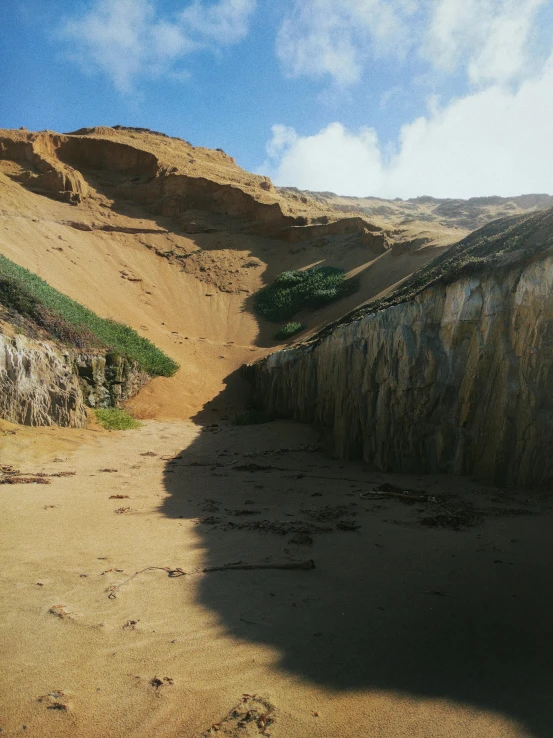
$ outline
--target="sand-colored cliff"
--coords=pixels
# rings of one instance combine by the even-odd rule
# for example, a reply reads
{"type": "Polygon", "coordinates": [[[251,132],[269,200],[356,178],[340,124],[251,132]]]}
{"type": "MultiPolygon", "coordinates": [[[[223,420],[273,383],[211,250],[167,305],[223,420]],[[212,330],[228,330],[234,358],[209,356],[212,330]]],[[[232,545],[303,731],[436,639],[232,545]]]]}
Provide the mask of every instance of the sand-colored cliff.
{"type": "Polygon", "coordinates": [[[11,338],[0,333],[0,417],[11,422],[29,425],[49,425],[56,424],[61,426],[84,427],[86,423],[86,412],[78,377],[73,371],[72,362],[51,343],[44,341],[40,342],[18,335],[11,338]]]}
{"type": "MultiPolygon", "coordinates": [[[[402,241],[383,219],[338,213],[302,194],[277,192],[268,179],[242,170],[225,152],[194,147],[185,141],[142,130],[98,127],[65,134],[8,130],[0,132],[0,253],[45,279],[49,284],[101,316],[126,323],[153,342],[182,366],[174,378],[156,378],[133,399],[132,409],[143,418],[190,418],[223,391],[241,365],[278,344],[271,338],[276,328],[256,319],[252,311],[252,294],[280,272],[321,263],[339,267],[360,278],[360,292],[303,319],[311,332],[386,290],[422,265],[466,232],[455,228],[416,223],[402,241]]],[[[231,394],[240,408],[247,394],[238,384],[231,394]]]]}
{"type": "Polygon", "coordinates": [[[553,464],[549,450],[553,441],[553,403],[550,391],[553,360],[551,329],[553,322],[553,210],[517,221],[505,223],[499,233],[474,234],[448,263],[444,253],[442,270],[429,271],[427,276],[442,274],[430,286],[418,285],[416,275],[396,300],[393,295],[382,306],[355,313],[309,345],[275,353],[247,370],[254,381],[257,401],[272,413],[320,424],[331,432],[333,450],[342,458],[361,458],[383,471],[469,474],[503,484],[541,486],[552,483],[553,464]],[[478,245],[480,256],[470,251],[473,240],[478,245]]]}

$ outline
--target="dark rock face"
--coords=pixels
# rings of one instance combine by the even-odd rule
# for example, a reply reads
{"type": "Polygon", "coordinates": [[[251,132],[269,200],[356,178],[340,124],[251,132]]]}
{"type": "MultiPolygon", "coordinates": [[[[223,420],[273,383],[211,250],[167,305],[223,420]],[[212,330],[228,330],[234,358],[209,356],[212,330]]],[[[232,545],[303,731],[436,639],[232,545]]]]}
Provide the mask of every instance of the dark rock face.
{"type": "Polygon", "coordinates": [[[90,407],[103,407],[114,406],[133,397],[151,378],[147,373],[139,369],[137,364],[124,357],[114,353],[107,353],[106,355],[88,354],[79,354],[73,357],[73,367],[76,372],[86,405],[90,407]]]}
{"type": "Polygon", "coordinates": [[[384,471],[469,474],[498,483],[532,487],[549,486],[553,480],[553,292],[553,256],[546,255],[506,271],[463,278],[451,284],[433,286],[409,301],[365,316],[347,325],[340,325],[318,343],[278,352],[245,370],[254,384],[256,401],[268,412],[318,424],[331,430],[333,449],[339,457],[362,458],[384,471]]]}
{"type": "Polygon", "coordinates": [[[83,427],[86,423],[86,406],[93,407],[113,406],[133,396],[150,379],[149,375],[139,369],[135,363],[116,354],[83,354],[61,349],[50,341],[39,341],[20,335],[10,337],[0,334],[0,417],[11,422],[34,426],[57,425],[68,427],[83,427]]]}

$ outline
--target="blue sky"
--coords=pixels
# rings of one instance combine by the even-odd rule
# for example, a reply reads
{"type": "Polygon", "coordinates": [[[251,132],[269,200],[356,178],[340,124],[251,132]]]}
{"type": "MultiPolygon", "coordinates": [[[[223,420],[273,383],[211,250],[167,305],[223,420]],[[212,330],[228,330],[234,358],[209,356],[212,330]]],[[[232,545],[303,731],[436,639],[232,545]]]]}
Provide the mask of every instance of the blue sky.
{"type": "Polygon", "coordinates": [[[159,130],[203,146],[224,148],[244,168],[269,174],[276,183],[353,195],[461,197],[553,191],[553,0],[70,0],[4,0],[0,5],[0,127],[68,131],[91,125],[134,125],[159,130]]]}

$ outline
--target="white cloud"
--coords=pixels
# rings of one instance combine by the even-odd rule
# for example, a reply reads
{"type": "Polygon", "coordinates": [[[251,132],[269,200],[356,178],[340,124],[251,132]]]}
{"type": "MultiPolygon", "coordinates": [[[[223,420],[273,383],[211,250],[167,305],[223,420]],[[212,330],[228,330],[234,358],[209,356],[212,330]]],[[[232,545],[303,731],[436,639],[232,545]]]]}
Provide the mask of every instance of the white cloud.
{"type": "Polygon", "coordinates": [[[151,4],[146,0],[99,0],[91,12],[81,18],[67,21],[62,31],[64,37],[78,42],[77,53],[82,62],[100,68],[111,76],[115,85],[121,90],[127,89],[131,78],[139,71],[143,61],[143,39],[144,29],[152,22],[153,12],[151,4]]]}
{"type": "Polygon", "coordinates": [[[154,59],[162,60],[167,59],[172,60],[178,57],[194,50],[196,46],[191,40],[185,37],[179,27],[171,23],[165,21],[162,21],[148,25],[144,30],[144,43],[140,48],[140,52],[145,59],[150,55],[154,59]],[[146,51],[146,42],[151,40],[153,44],[150,51],[146,51]],[[146,38],[150,35],[150,39],[146,38]]]}
{"type": "Polygon", "coordinates": [[[454,101],[442,109],[435,105],[425,116],[405,125],[401,131],[396,155],[385,161],[374,130],[364,129],[356,134],[347,132],[341,124],[335,122],[314,136],[300,137],[290,128],[275,127],[268,149],[269,159],[263,169],[280,185],[293,185],[304,189],[333,191],[345,195],[393,197],[413,197],[421,195],[462,198],[485,195],[510,195],[534,192],[553,192],[553,137],[544,134],[550,130],[553,119],[553,54],[538,76],[523,83],[514,92],[496,84],[454,101]]]}
{"type": "Polygon", "coordinates": [[[396,55],[406,53],[408,44],[406,20],[417,8],[416,0],[309,0],[295,0],[292,10],[286,15],[278,32],[276,46],[277,54],[287,72],[293,76],[305,75],[316,76],[329,75],[338,83],[347,84],[356,82],[360,78],[364,63],[371,53],[382,54],[392,52],[396,55]]]}
{"type": "Polygon", "coordinates": [[[539,9],[545,4],[546,0],[438,0],[429,17],[429,24],[421,53],[437,66],[450,72],[458,67],[465,67],[471,82],[478,84],[489,82],[509,82],[525,71],[531,60],[529,42],[539,9]]]}
{"type": "Polygon", "coordinates": [[[301,189],[337,192],[341,194],[369,194],[379,186],[382,174],[382,163],[375,130],[367,128],[354,135],[345,130],[344,126],[339,123],[333,123],[314,136],[299,137],[293,129],[278,125],[272,127],[273,136],[266,149],[270,159],[264,166],[271,169],[271,174],[277,184],[297,186],[301,189]]]}
{"type": "Polygon", "coordinates": [[[179,22],[189,33],[197,32],[201,37],[215,41],[221,44],[226,44],[239,42],[247,36],[250,17],[256,7],[256,0],[222,0],[210,6],[206,6],[201,0],[196,1],[181,13],[179,22]]]}
{"type": "Polygon", "coordinates": [[[272,127],[272,138],[268,143],[266,149],[269,156],[274,159],[277,158],[292,147],[298,141],[298,136],[294,129],[280,124],[277,124],[272,127]]]}
{"type": "Polygon", "coordinates": [[[249,20],[256,6],[256,0],[222,0],[209,4],[202,0],[196,0],[171,17],[159,17],[160,4],[155,0],[92,0],[87,11],[66,20],[60,31],[60,38],[70,42],[74,56],[86,70],[94,69],[99,70],[108,76],[120,91],[129,93],[136,78],[142,75],[154,76],[170,71],[173,64],[179,59],[199,49],[214,48],[239,42],[247,35],[249,20]]]}
{"type": "Polygon", "coordinates": [[[305,75],[317,77],[328,75],[338,84],[351,84],[360,81],[366,62],[372,57],[402,58],[415,51],[418,58],[443,71],[450,72],[462,67],[472,83],[505,82],[516,78],[531,62],[528,45],[535,27],[538,10],[549,0],[295,0],[292,8],[285,16],[277,37],[277,54],[287,72],[293,76],[305,75]]]}

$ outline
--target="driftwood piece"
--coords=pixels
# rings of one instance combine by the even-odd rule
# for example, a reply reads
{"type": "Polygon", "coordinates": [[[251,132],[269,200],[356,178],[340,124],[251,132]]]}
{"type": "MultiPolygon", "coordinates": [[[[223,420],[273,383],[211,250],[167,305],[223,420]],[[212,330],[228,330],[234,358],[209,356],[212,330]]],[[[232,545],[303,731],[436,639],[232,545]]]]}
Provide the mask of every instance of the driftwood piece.
{"type": "Polygon", "coordinates": [[[16,484],[50,484],[50,480],[41,476],[17,476],[11,475],[4,477],[0,478],[0,484],[4,485],[5,484],[15,485],[16,484]]]}
{"type": "Polygon", "coordinates": [[[209,567],[187,572],[181,568],[161,567],[154,566],[145,568],[136,572],[130,577],[117,585],[110,585],[105,591],[109,593],[108,596],[111,600],[116,598],[116,593],[123,586],[131,581],[139,575],[147,571],[154,570],[159,570],[167,572],[168,576],[172,578],[195,574],[224,571],[243,570],[269,569],[288,570],[310,570],[315,568],[315,562],[311,559],[305,561],[295,562],[256,564],[247,564],[237,563],[229,564],[217,567],[209,567]]]}
{"type": "Polygon", "coordinates": [[[289,570],[298,569],[307,570],[315,568],[315,562],[311,559],[301,562],[295,562],[276,564],[231,564],[218,567],[211,567],[202,569],[201,572],[210,572],[232,570],[243,570],[266,569],[274,569],[289,570]]]}
{"type": "Polygon", "coordinates": [[[359,494],[361,499],[377,499],[381,497],[391,497],[409,501],[433,502],[434,500],[430,497],[426,496],[412,495],[408,493],[404,493],[388,491],[370,491],[359,494]]]}

